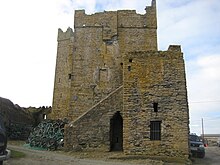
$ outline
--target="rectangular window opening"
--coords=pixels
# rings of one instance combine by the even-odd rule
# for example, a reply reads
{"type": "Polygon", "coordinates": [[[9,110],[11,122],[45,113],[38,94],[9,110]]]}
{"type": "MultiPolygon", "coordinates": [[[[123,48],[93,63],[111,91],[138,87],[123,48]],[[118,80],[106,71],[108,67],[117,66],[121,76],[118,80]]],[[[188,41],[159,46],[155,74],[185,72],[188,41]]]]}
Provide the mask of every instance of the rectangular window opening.
{"type": "Polygon", "coordinates": [[[153,105],[154,112],[158,112],[158,103],[154,102],[153,105]]]}
{"type": "Polygon", "coordinates": [[[68,74],[69,80],[71,79],[72,75],[70,74],[68,74]]]}
{"type": "Polygon", "coordinates": [[[46,120],[47,119],[47,115],[45,114],[43,114],[43,119],[46,120]]]}
{"type": "Polygon", "coordinates": [[[161,121],[151,121],[150,124],[150,140],[161,140],[161,121]]]}
{"type": "Polygon", "coordinates": [[[131,71],[131,66],[128,66],[128,71],[131,71]]]}

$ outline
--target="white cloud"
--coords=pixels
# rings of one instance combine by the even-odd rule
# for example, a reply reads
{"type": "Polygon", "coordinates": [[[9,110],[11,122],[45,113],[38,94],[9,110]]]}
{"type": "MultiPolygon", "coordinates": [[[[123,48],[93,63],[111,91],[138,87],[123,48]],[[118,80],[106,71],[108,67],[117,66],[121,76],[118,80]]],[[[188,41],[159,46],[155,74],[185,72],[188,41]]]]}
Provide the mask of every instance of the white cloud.
{"type": "MultiPolygon", "coordinates": [[[[0,18],[1,22],[0,31],[0,42],[1,46],[0,53],[0,74],[1,78],[0,85],[0,96],[5,97],[22,106],[34,106],[51,105],[52,101],[54,74],[55,68],[57,38],[57,29],[62,28],[64,32],[68,27],[73,27],[74,19],[74,9],[85,9],[88,14],[94,13],[96,11],[124,9],[134,9],[143,14],[145,6],[150,5],[151,0],[90,0],[19,0],[2,0],[0,3],[0,18]]],[[[166,50],[170,44],[181,44],[186,61],[188,92],[189,96],[190,108],[191,128],[199,131],[201,117],[210,119],[214,116],[220,116],[219,102],[195,103],[190,103],[194,101],[207,101],[220,100],[219,94],[220,89],[218,84],[220,80],[220,70],[219,66],[220,60],[220,20],[220,0],[185,0],[181,1],[171,0],[157,0],[158,20],[158,41],[159,49],[166,50]]],[[[210,127],[207,130],[217,131],[210,127]]],[[[217,119],[211,123],[220,122],[217,119]]]]}
{"type": "MultiPolygon", "coordinates": [[[[212,119],[216,117],[216,116],[220,116],[220,112],[219,108],[220,104],[220,95],[219,97],[220,89],[219,83],[220,81],[220,54],[214,54],[216,55],[212,55],[202,56],[190,63],[189,65],[192,65],[197,69],[189,71],[188,82],[188,91],[190,103],[189,106],[190,108],[192,125],[191,128],[193,132],[197,132],[201,129],[196,128],[192,124],[199,123],[201,118],[207,118],[207,117],[212,119]]],[[[206,124],[206,131],[211,132],[220,132],[216,130],[216,124],[220,125],[220,117],[218,120],[218,118],[215,120],[211,120],[209,119],[206,124]]]]}
{"type": "Polygon", "coordinates": [[[55,61],[54,56],[56,53],[56,35],[57,31],[55,15],[54,11],[56,10],[54,5],[48,2],[22,0],[20,1],[5,1],[0,4],[1,8],[0,12],[2,24],[0,32],[1,39],[0,40],[1,47],[0,54],[1,61],[0,62],[1,88],[1,96],[6,97],[23,106],[38,105],[44,104],[47,105],[51,103],[54,69],[54,65],[55,61]]]}
{"type": "MultiPolygon", "coordinates": [[[[220,54],[215,54],[217,55],[203,56],[195,60],[191,63],[188,64],[190,65],[194,65],[193,67],[197,69],[189,71],[188,80],[189,95],[189,99],[192,101],[210,101],[220,100],[220,95],[219,97],[220,89],[219,83],[220,81],[220,64],[219,66],[220,60],[220,54]]],[[[217,109],[217,108],[218,107],[214,108],[217,109]]]]}
{"type": "MultiPolygon", "coordinates": [[[[219,94],[220,90],[219,82],[220,70],[219,64],[220,62],[220,43],[219,39],[220,35],[220,23],[219,19],[220,15],[220,2],[217,0],[200,0],[190,1],[186,0],[182,1],[166,0],[158,1],[158,32],[159,48],[163,50],[167,48],[169,44],[181,44],[186,61],[187,79],[189,102],[191,125],[191,131],[194,132],[201,133],[201,118],[211,118],[214,116],[220,116],[220,112],[219,108],[220,102],[217,101],[220,100],[219,94]]],[[[215,133],[220,131],[215,130],[215,125],[220,123],[220,119],[206,123],[206,131],[215,133]]]]}
{"type": "Polygon", "coordinates": [[[182,3],[185,5],[177,5],[177,7],[170,8],[169,6],[174,6],[177,1],[169,0],[169,2],[166,0],[164,1],[159,1],[159,9],[162,8],[158,13],[159,35],[159,39],[162,49],[164,49],[168,43],[173,42],[179,43],[185,47],[189,47],[196,44],[195,42],[204,44],[208,44],[213,41],[213,38],[219,36],[220,38],[220,25],[219,21],[220,11],[220,2],[217,0],[212,0],[208,1],[206,0],[184,1],[180,1],[189,3],[182,3]]]}

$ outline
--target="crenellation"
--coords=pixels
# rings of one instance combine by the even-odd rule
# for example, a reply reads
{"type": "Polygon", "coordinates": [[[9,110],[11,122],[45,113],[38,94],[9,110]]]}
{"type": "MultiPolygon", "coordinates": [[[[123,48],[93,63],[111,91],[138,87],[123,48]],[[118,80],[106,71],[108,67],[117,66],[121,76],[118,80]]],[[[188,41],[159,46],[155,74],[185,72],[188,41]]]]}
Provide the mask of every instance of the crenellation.
{"type": "Polygon", "coordinates": [[[146,6],[146,14],[137,14],[135,10],[129,10],[107,11],[96,13],[89,15],[85,14],[85,10],[75,10],[74,31],[69,27],[65,33],[60,28],[58,31],[58,45],[56,70],[54,88],[53,107],[51,117],[55,119],[62,118],[68,118],[71,123],[65,127],[65,135],[64,139],[66,149],[78,151],[85,150],[118,151],[123,151],[125,154],[173,157],[178,157],[188,160],[188,148],[189,118],[185,70],[183,55],[180,45],[170,45],[167,51],[158,51],[157,44],[157,29],[156,0],[152,0],[151,6],[146,6]],[[152,139],[152,124],[159,124],[160,128],[158,136],[161,136],[157,139],[152,139]]]}
{"type": "Polygon", "coordinates": [[[73,30],[69,27],[66,31],[67,32],[63,32],[62,29],[59,28],[58,31],[58,36],[57,40],[58,42],[64,40],[68,40],[74,36],[74,34],[73,30]]]}
{"type": "Polygon", "coordinates": [[[179,45],[170,45],[168,49],[168,51],[174,51],[181,52],[181,46],[179,45]]]}
{"type": "Polygon", "coordinates": [[[118,22],[118,28],[137,28],[135,27],[143,28],[147,28],[148,25],[147,24],[146,15],[136,14],[136,12],[130,12],[122,10],[120,10],[117,12],[118,22]]]}
{"type": "Polygon", "coordinates": [[[75,16],[75,18],[80,17],[86,15],[85,12],[85,10],[75,10],[74,18],[75,16]]]}

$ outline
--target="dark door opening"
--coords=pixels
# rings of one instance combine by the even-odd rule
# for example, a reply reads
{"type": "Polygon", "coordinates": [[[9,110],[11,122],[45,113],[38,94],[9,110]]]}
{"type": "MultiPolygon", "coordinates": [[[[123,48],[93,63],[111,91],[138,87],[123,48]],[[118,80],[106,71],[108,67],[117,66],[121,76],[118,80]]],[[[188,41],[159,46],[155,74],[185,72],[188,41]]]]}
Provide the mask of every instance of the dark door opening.
{"type": "Polygon", "coordinates": [[[110,151],[122,151],[123,149],[123,120],[121,114],[120,116],[120,112],[116,112],[112,118],[111,117],[110,124],[110,151]]]}

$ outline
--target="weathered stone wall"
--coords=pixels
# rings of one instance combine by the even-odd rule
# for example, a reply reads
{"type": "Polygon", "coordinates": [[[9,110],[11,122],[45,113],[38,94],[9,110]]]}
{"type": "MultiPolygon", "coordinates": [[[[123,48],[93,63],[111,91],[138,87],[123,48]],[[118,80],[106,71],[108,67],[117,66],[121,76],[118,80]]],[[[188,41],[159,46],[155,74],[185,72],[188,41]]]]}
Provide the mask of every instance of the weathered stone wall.
{"type": "Polygon", "coordinates": [[[38,125],[40,122],[48,118],[48,116],[51,112],[52,111],[52,107],[50,106],[48,107],[47,105],[46,107],[45,106],[39,107],[38,108],[34,107],[32,107],[24,108],[25,111],[32,115],[32,116],[34,120],[33,125],[34,127],[38,125]]]}
{"type": "MultiPolygon", "coordinates": [[[[123,119],[123,148],[125,153],[130,154],[142,154],[188,158],[188,136],[189,130],[188,125],[189,120],[186,85],[184,63],[182,54],[179,46],[171,46],[168,50],[163,52],[157,50],[157,29],[156,0],[152,0],[151,6],[146,6],[146,14],[138,14],[133,10],[123,10],[97,13],[90,15],[85,14],[85,10],[76,10],[74,21],[74,34],[70,28],[65,32],[59,30],[58,37],[57,61],[54,91],[52,119],[64,118],[67,117],[71,123],[65,127],[65,148],[73,150],[81,150],[94,148],[98,148],[104,150],[110,150],[110,132],[110,120],[117,110],[121,112],[122,116],[116,115],[116,119],[123,119]],[[162,121],[161,141],[150,141],[150,121],[162,121]],[[153,103],[158,103],[158,112],[154,112],[153,107],[153,103]],[[123,92],[121,87],[123,84],[123,92]]],[[[121,135],[122,130],[118,126],[118,130],[121,135]]]]}
{"type": "Polygon", "coordinates": [[[71,81],[72,77],[71,73],[72,69],[73,46],[74,34],[71,28],[68,28],[66,32],[63,32],[60,28],[58,31],[58,36],[57,41],[58,39],[57,54],[56,64],[55,77],[54,90],[53,99],[53,103],[52,112],[49,116],[49,118],[56,119],[62,119],[67,117],[68,109],[69,109],[70,93],[71,81]]]}
{"type": "Polygon", "coordinates": [[[70,108],[68,113],[68,117],[72,120],[74,120],[81,115],[90,108],[122,84],[122,68],[118,59],[120,58],[118,50],[118,44],[117,40],[112,41],[112,43],[108,44],[103,41],[101,28],[86,27],[84,28],[75,28],[75,44],[74,54],[72,63],[72,75],[73,77],[71,83],[71,93],[70,108]]]}
{"type": "Polygon", "coordinates": [[[121,10],[117,11],[118,15],[118,34],[119,38],[120,52],[122,56],[128,52],[136,51],[140,51],[157,50],[157,23],[156,6],[156,2],[153,0],[151,6],[147,6],[146,8],[146,12],[144,15],[136,14],[136,12],[131,10],[121,10]]]}
{"type": "Polygon", "coordinates": [[[188,158],[188,145],[189,123],[189,116],[186,87],[185,70],[183,58],[183,54],[181,53],[180,46],[171,46],[167,51],[156,51],[138,52],[128,53],[124,60],[123,101],[124,107],[123,111],[124,131],[124,143],[123,147],[126,154],[142,154],[162,156],[177,157],[188,158]],[[161,140],[154,141],[150,140],[150,121],[161,121],[161,140]],[[154,112],[153,103],[158,103],[158,112],[154,112]]]}
{"type": "Polygon", "coordinates": [[[135,10],[124,10],[95,13],[91,15],[87,15],[84,10],[75,10],[74,27],[74,34],[69,28],[66,33],[59,30],[58,37],[57,63],[54,89],[53,110],[51,117],[54,119],[67,117],[70,120],[74,120],[121,85],[123,80],[123,64],[122,57],[126,52],[138,50],[142,51],[153,50],[157,50],[157,36],[156,32],[157,28],[156,17],[156,6],[155,1],[152,1],[152,5],[147,7],[145,15],[137,14],[135,10]],[[70,79],[68,79],[68,74],[72,75],[70,79]],[[74,40],[72,39],[74,35],[74,40]]]}
{"type": "Polygon", "coordinates": [[[110,140],[109,142],[110,136],[110,132],[109,134],[110,128],[110,120],[117,111],[122,111],[123,107],[122,98],[122,86],[121,86],[111,93],[105,98],[94,106],[92,108],[77,119],[69,124],[65,127],[64,141],[65,147],[68,150],[80,151],[83,150],[94,150],[94,149],[98,150],[109,151],[110,149],[110,140]]]}

